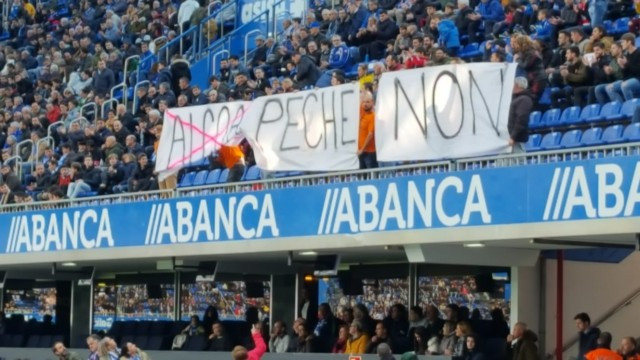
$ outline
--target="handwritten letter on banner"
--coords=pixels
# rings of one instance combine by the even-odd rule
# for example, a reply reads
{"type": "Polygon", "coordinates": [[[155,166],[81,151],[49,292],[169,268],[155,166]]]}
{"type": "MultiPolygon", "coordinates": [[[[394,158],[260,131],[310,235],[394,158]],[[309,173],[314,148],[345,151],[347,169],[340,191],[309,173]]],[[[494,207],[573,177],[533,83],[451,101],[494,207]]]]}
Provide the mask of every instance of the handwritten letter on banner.
{"type": "Polygon", "coordinates": [[[339,86],[257,98],[250,105],[239,128],[252,146],[257,164],[262,169],[272,171],[334,171],[358,169],[357,147],[359,120],[359,88],[357,84],[349,84],[339,86]]]}
{"type": "Polygon", "coordinates": [[[229,102],[231,103],[213,104],[170,109],[165,112],[162,133],[156,159],[156,169],[161,180],[174,173],[187,164],[199,161],[219,149],[221,145],[238,145],[243,138],[238,128],[250,103],[246,102],[229,102]]]}
{"type": "Polygon", "coordinates": [[[437,66],[383,74],[379,84],[376,108],[376,128],[375,137],[378,161],[386,161],[430,160],[474,156],[504,152],[508,149],[508,136],[507,125],[515,73],[515,64],[479,63],[473,64],[437,66]]]}

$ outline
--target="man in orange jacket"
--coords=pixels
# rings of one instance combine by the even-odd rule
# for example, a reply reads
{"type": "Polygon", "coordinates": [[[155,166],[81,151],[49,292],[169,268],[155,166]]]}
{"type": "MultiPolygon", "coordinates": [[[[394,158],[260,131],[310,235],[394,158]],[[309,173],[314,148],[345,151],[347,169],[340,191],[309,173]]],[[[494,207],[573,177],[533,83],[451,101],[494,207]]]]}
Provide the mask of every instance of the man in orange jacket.
{"type": "Polygon", "coordinates": [[[374,125],[375,121],[374,104],[373,95],[368,91],[363,91],[361,99],[359,133],[358,144],[358,156],[360,160],[360,169],[378,168],[376,153],[374,132],[375,130],[374,125]]]}
{"type": "Polygon", "coordinates": [[[624,360],[617,352],[611,350],[612,335],[608,332],[602,332],[598,338],[597,342],[598,346],[597,349],[591,351],[586,354],[585,357],[588,360],[624,360]]]}
{"type": "Polygon", "coordinates": [[[228,146],[222,145],[218,152],[216,160],[223,166],[229,170],[228,176],[226,180],[227,183],[236,182],[241,181],[244,174],[245,168],[245,159],[244,154],[240,146],[228,146]]]}

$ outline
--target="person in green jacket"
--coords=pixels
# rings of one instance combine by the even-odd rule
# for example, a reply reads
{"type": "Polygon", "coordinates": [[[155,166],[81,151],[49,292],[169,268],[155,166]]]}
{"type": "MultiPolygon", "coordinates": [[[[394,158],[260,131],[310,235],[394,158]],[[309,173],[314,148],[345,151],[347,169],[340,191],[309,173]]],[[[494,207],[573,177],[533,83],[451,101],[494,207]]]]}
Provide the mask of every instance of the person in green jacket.
{"type": "Polygon", "coordinates": [[[56,342],[53,346],[52,350],[59,360],[82,360],[80,356],[77,354],[68,350],[63,343],[64,342],[56,342]]]}

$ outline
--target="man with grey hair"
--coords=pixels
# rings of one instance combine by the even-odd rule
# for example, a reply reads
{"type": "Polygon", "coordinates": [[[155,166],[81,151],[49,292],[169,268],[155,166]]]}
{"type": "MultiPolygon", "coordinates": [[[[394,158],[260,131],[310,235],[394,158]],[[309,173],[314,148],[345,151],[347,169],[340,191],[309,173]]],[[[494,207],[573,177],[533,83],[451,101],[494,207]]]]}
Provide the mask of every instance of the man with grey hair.
{"type": "Polygon", "coordinates": [[[524,77],[516,77],[514,81],[513,96],[510,109],[508,121],[509,141],[509,145],[512,146],[512,154],[525,152],[524,144],[528,141],[528,130],[529,116],[533,109],[533,98],[528,89],[528,80],[524,77]]]}
{"type": "Polygon", "coordinates": [[[377,354],[380,360],[395,360],[395,359],[389,346],[387,343],[380,343],[377,347],[377,354]]]}

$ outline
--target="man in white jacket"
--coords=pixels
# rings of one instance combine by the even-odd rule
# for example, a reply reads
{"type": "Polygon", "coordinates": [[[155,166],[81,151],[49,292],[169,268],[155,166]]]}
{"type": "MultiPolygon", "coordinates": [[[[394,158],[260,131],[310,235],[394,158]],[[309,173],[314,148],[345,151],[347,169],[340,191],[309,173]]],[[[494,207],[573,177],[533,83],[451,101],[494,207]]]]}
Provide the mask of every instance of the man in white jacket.
{"type": "Polygon", "coordinates": [[[193,13],[196,9],[200,7],[200,5],[197,0],[186,0],[180,5],[178,13],[178,24],[183,26],[182,30],[184,31],[188,30],[191,17],[193,13]]]}

